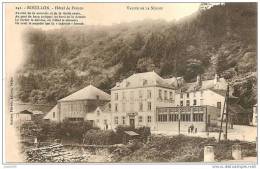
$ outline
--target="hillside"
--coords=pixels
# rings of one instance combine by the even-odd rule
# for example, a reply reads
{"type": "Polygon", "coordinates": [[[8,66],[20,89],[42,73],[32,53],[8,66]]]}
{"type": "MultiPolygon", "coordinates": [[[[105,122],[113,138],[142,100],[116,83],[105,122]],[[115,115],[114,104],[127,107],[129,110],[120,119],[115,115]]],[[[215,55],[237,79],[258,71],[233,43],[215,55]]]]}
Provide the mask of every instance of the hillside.
{"type": "Polygon", "coordinates": [[[257,20],[257,5],[254,3],[229,3],[225,5],[214,6],[209,9],[201,11],[178,22],[168,22],[161,20],[147,20],[110,26],[87,26],[72,28],[45,31],[38,29],[30,30],[24,34],[26,44],[25,45],[27,59],[24,65],[20,69],[17,74],[16,81],[18,82],[17,91],[17,98],[24,102],[39,103],[53,103],[75,91],[80,89],[91,83],[107,92],[118,81],[136,72],[155,71],[163,77],[179,76],[183,76],[187,82],[194,81],[197,74],[202,74],[204,79],[208,79],[213,78],[216,72],[228,79],[235,88],[234,95],[240,97],[240,104],[246,108],[249,108],[256,103],[256,75],[257,63],[256,48],[257,20]]]}

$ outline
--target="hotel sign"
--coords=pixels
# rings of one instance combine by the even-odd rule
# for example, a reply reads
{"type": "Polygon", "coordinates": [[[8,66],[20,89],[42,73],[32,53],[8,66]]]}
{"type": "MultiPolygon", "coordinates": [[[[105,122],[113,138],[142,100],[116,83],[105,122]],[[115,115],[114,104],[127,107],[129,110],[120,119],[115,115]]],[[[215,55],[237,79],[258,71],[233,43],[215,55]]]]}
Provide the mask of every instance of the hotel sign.
{"type": "Polygon", "coordinates": [[[133,112],[131,113],[127,113],[128,116],[137,116],[139,114],[137,112],[133,112]]]}

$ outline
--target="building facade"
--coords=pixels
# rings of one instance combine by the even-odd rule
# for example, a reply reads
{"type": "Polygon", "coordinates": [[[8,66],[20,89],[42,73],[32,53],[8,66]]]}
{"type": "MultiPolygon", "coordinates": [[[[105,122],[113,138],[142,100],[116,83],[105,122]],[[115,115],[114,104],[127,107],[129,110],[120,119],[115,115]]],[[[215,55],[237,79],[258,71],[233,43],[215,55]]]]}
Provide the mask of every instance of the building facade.
{"type": "Polygon", "coordinates": [[[16,113],[12,113],[11,116],[11,125],[18,126],[19,126],[27,122],[32,120],[32,115],[33,113],[27,110],[24,110],[16,113]]]}
{"type": "Polygon", "coordinates": [[[128,125],[136,127],[147,126],[151,128],[151,130],[157,130],[156,125],[156,107],[170,107],[175,105],[175,90],[182,81],[182,79],[173,77],[169,79],[164,79],[162,78],[154,72],[148,72],[142,73],[135,74],[125,79],[121,83],[117,83],[115,87],[111,89],[111,98],[112,120],[112,129],[119,125],[128,125]]]}
{"type": "Polygon", "coordinates": [[[224,78],[220,78],[216,75],[214,79],[202,81],[199,75],[195,83],[185,83],[182,77],[173,77],[165,80],[154,72],[142,73],[134,74],[121,82],[117,83],[115,87],[111,89],[111,95],[112,129],[119,125],[128,125],[136,127],[145,126],[150,127],[152,131],[176,131],[178,127],[176,120],[179,122],[179,117],[183,125],[182,129],[187,130],[187,126],[196,123],[199,131],[206,131],[206,127],[210,121],[211,123],[215,123],[219,120],[224,109],[224,105],[227,87],[227,83],[224,78]],[[188,110],[179,114],[179,110],[188,110]],[[168,112],[176,109],[175,113],[170,113],[168,112]],[[198,118],[201,120],[196,120],[198,118]]]}
{"type": "Polygon", "coordinates": [[[109,102],[110,102],[110,95],[95,87],[91,85],[88,86],[62,99],[58,101],[57,105],[44,117],[45,120],[49,120],[58,122],[62,122],[63,120],[76,121],[84,121],[86,114],[92,112],[99,106],[101,106],[109,102]]]}
{"type": "Polygon", "coordinates": [[[216,75],[214,79],[212,80],[208,80],[202,81],[200,77],[201,76],[197,76],[197,81],[192,83],[187,83],[182,86],[176,93],[176,106],[209,106],[216,107],[221,110],[218,116],[221,117],[221,115],[224,109],[224,105],[227,88],[227,83],[224,78],[220,78],[216,75]]]}
{"type": "Polygon", "coordinates": [[[94,125],[92,126],[97,127],[103,130],[111,130],[112,128],[112,123],[111,118],[112,120],[111,113],[111,105],[112,104],[108,103],[102,106],[97,107],[95,111],[91,112],[86,114],[85,119],[85,121],[89,121],[94,125]]]}
{"type": "Polygon", "coordinates": [[[156,114],[157,122],[156,121],[157,129],[160,131],[188,132],[190,126],[193,126],[196,131],[199,132],[203,132],[208,131],[208,129],[212,124],[216,124],[218,120],[218,116],[220,113],[220,109],[216,107],[210,106],[180,106],[176,107],[158,107],[157,110],[156,114]]]}

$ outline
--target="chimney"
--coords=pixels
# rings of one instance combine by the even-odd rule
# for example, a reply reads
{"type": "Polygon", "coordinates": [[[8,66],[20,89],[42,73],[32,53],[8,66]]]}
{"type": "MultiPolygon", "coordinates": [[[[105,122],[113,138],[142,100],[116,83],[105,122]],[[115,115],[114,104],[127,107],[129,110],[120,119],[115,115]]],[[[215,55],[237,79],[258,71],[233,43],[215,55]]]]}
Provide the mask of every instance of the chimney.
{"type": "Polygon", "coordinates": [[[219,75],[217,74],[215,74],[214,82],[214,86],[218,81],[219,83],[219,75]]]}
{"type": "Polygon", "coordinates": [[[202,84],[201,75],[197,75],[197,85],[201,86],[202,84]]]}

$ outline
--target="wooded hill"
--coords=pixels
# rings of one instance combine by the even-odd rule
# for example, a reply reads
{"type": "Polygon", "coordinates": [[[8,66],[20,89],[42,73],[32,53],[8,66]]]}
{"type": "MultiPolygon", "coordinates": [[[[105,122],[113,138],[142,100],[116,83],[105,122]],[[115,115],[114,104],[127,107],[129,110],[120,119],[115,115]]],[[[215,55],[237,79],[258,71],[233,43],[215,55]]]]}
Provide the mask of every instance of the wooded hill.
{"type": "Polygon", "coordinates": [[[257,30],[257,3],[226,3],[228,4],[215,6],[209,9],[200,11],[177,22],[176,21],[168,22],[161,20],[146,20],[135,22],[119,24],[111,26],[85,26],[44,31],[45,30],[35,29],[25,32],[24,36],[25,44],[24,48],[26,53],[27,58],[24,64],[17,73],[17,98],[24,102],[39,103],[54,103],[59,99],[64,97],[86,86],[91,83],[107,92],[119,81],[127,77],[135,72],[156,71],[161,77],[183,76],[187,82],[195,81],[197,74],[202,74],[204,79],[213,79],[215,72],[229,80],[235,89],[233,94],[240,97],[240,103],[244,108],[249,108],[256,103],[256,80],[257,58],[256,52],[257,30]]]}

